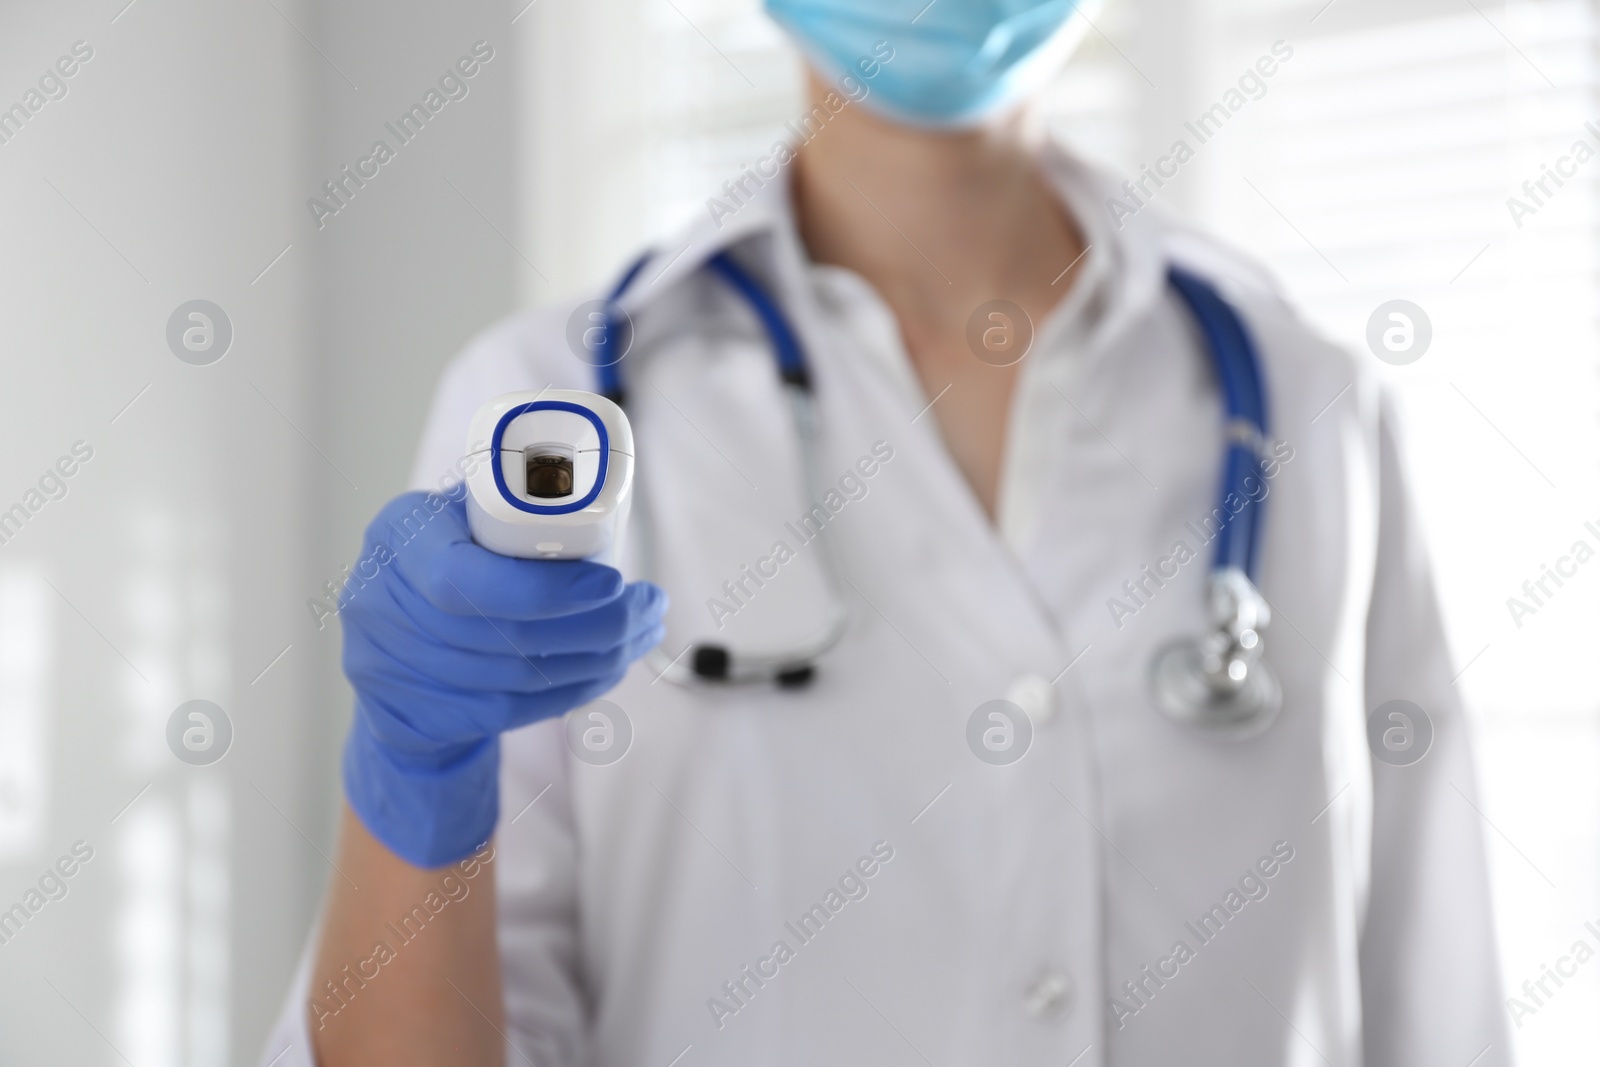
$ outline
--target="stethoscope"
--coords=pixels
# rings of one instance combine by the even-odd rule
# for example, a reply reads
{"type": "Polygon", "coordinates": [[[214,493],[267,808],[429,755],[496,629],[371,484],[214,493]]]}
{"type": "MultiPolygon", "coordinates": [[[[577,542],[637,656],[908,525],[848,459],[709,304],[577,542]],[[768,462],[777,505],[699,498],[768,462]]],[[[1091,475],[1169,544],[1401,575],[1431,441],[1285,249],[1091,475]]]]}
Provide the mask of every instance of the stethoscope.
{"type": "MultiPolygon", "coordinates": [[[[1159,649],[1151,664],[1150,681],[1157,706],[1174,721],[1236,737],[1254,736],[1272,723],[1281,707],[1281,688],[1262,657],[1263,634],[1272,612],[1254,583],[1264,495],[1250,488],[1264,483],[1263,456],[1269,443],[1266,399],[1258,354],[1243,320],[1207,280],[1174,265],[1166,276],[1200,327],[1223,396],[1226,442],[1218,513],[1221,517],[1208,584],[1209,630],[1197,636],[1179,639],[1159,649]]],[[[674,658],[659,649],[648,657],[658,676],[677,683],[770,683],[795,688],[811,682],[817,660],[841,641],[849,618],[838,570],[825,538],[820,538],[822,572],[830,593],[829,617],[810,636],[788,648],[766,652],[738,650],[711,642],[692,645],[674,658]]],[[[766,289],[724,250],[709,257],[705,265],[745,301],[762,325],[771,346],[799,439],[805,485],[817,501],[827,490],[818,483],[819,428],[808,361],[796,331],[766,289]]],[[[594,349],[598,392],[625,407],[619,357],[610,355],[623,326],[619,302],[651,257],[648,253],[630,266],[608,296],[605,327],[594,349]]],[[[641,479],[635,525],[642,573],[657,574],[654,530],[641,479]]]]}

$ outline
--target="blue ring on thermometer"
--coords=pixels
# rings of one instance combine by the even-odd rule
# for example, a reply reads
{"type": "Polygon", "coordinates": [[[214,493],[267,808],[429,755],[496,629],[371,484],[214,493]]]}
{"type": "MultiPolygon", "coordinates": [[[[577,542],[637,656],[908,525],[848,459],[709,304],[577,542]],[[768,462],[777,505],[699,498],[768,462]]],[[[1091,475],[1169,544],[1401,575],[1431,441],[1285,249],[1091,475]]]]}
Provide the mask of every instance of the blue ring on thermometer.
{"type": "Polygon", "coordinates": [[[525,512],[541,515],[558,515],[572,513],[586,508],[596,500],[604,486],[609,464],[609,437],[604,423],[596,413],[583,406],[564,401],[534,401],[513,407],[499,420],[491,437],[490,448],[495,485],[503,498],[514,507],[525,512]],[[500,456],[503,437],[511,422],[522,415],[541,410],[563,411],[583,416],[595,427],[599,440],[599,465],[594,484],[586,495],[576,502],[558,505],[539,505],[527,503],[514,495],[506,482],[500,456]]]}

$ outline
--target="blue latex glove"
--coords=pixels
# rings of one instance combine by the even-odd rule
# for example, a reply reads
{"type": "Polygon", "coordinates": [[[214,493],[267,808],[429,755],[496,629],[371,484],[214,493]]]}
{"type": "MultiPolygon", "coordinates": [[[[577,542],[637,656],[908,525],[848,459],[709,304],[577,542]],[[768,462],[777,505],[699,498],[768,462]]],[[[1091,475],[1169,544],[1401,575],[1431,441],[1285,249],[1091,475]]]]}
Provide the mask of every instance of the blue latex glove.
{"type": "Polygon", "coordinates": [[[415,491],[391,500],[368,528],[357,574],[366,585],[352,585],[341,613],[344,632],[343,666],[356,694],[354,723],[342,757],[347,800],[366,828],[396,854],[418,867],[441,867],[468,855],[491,835],[497,819],[500,733],[576,709],[615,687],[630,664],[662,640],[666,595],[647,582],[627,585],[611,567],[585,561],[538,561],[499,556],[472,542],[464,502],[415,491]]]}

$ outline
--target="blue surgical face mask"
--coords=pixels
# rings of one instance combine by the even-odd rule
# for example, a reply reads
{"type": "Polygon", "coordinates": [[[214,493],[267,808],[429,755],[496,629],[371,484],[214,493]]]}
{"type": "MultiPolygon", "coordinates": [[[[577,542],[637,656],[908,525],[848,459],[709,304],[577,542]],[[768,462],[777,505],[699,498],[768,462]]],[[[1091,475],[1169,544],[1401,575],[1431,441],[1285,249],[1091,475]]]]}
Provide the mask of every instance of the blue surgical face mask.
{"type": "Polygon", "coordinates": [[[1081,37],[1085,20],[1071,18],[1079,8],[1092,5],[1093,0],[925,0],[765,0],[766,11],[784,27],[823,76],[835,79],[852,78],[866,89],[862,104],[900,122],[933,127],[957,127],[974,124],[1018,102],[1049,78],[1081,37]]]}

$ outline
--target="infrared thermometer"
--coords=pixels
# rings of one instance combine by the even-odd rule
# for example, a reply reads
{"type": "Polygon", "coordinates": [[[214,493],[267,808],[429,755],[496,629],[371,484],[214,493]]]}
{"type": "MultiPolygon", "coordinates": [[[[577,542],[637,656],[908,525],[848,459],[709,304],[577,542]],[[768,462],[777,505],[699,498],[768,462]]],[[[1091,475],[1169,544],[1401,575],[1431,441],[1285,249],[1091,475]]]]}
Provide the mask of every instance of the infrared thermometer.
{"type": "Polygon", "coordinates": [[[623,410],[608,398],[586,391],[549,389],[505,394],[482,406],[470,424],[467,453],[478,460],[467,477],[469,526],[475,542],[492,551],[512,557],[547,559],[594,559],[610,565],[617,557],[632,501],[634,450],[631,428],[623,410]]]}

